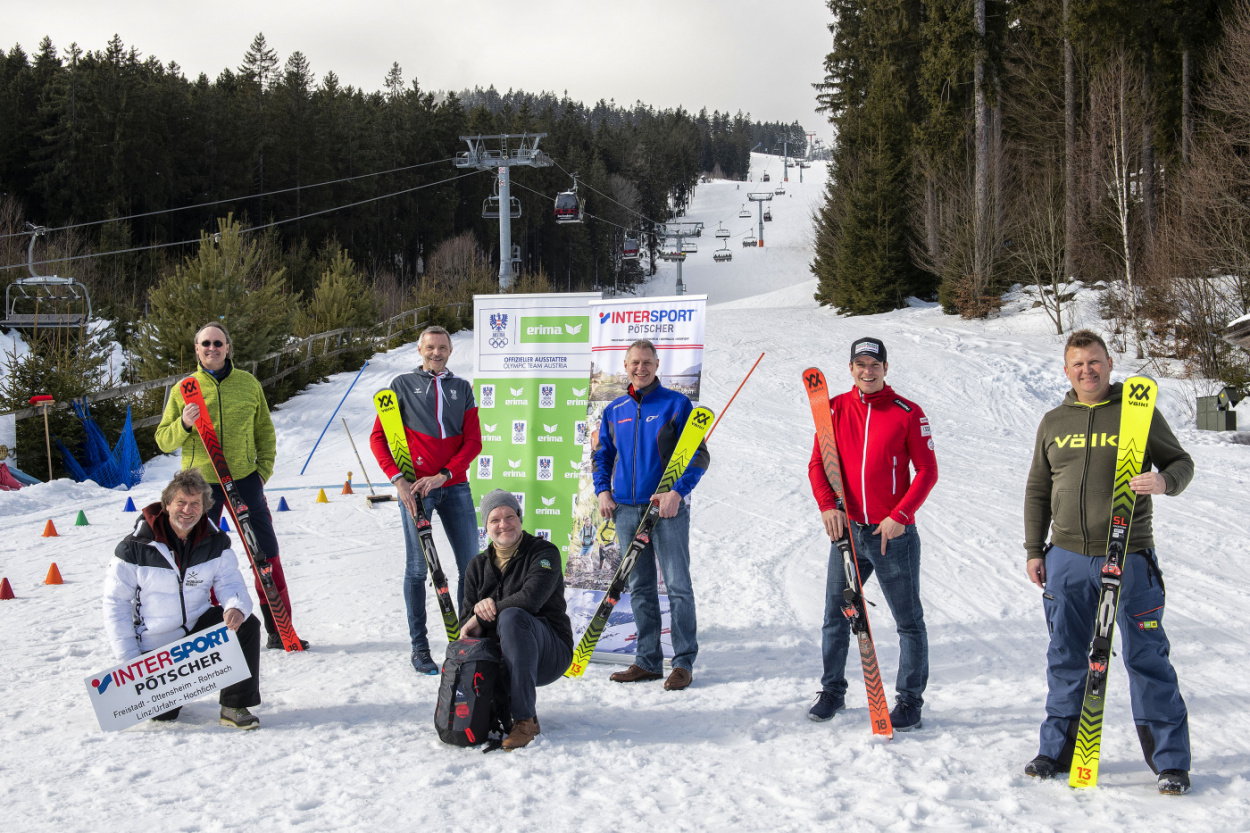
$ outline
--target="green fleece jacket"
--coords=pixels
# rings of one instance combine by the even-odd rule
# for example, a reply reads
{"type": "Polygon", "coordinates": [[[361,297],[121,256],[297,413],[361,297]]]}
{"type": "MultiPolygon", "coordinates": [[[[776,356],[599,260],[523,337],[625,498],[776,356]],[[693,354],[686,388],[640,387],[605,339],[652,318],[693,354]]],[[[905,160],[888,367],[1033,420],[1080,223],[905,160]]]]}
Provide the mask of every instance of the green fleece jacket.
{"type": "MultiPolygon", "coordinates": [[[[238,481],[256,471],[266,481],[271,477],[276,455],[276,435],[262,387],[254,376],[229,364],[226,377],[220,382],[201,366],[194,375],[199,382],[209,414],[217,433],[232,477],[238,481]]],[[[182,448],[182,470],[197,468],[211,484],[219,482],[199,433],[182,425],[181,415],[185,402],[176,385],[171,392],[155,436],[158,447],[167,454],[182,448]]]]}
{"type": "MultiPolygon", "coordinates": [[[[1039,426],[1025,496],[1025,547],[1028,560],[1042,557],[1049,528],[1053,545],[1093,557],[1105,556],[1110,522],[1123,384],[1112,384],[1107,400],[1091,406],[1079,403],[1075,391],[1069,391],[1062,405],[1045,414],[1039,426]]],[[[1157,468],[1166,481],[1166,495],[1178,495],[1191,481],[1194,471],[1193,459],[1183,449],[1159,410],[1153,413],[1142,472],[1157,468]]],[[[1133,552],[1153,547],[1151,496],[1140,494],[1136,497],[1127,550],[1133,552]]]]}

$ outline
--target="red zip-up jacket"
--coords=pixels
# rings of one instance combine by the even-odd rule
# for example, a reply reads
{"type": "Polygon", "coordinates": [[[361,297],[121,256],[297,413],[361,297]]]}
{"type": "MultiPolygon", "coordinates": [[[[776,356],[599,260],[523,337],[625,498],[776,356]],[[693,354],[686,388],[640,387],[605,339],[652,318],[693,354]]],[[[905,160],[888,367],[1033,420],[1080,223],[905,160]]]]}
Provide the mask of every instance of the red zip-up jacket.
{"type": "MultiPolygon", "coordinates": [[[[482,450],[481,431],[472,383],[447,371],[437,377],[423,369],[396,376],[389,387],[396,396],[417,478],[434,475],[446,467],[453,476],[444,486],[467,482],[467,469],[482,450]]],[[[375,418],[370,447],[387,478],[392,479],[400,473],[392,455],[379,419],[375,418]]]]}
{"type": "MultiPolygon", "coordinates": [[[[878,524],[888,516],[901,524],[913,524],[918,510],[936,483],[938,472],[929,420],[918,405],[899,396],[888,385],[876,393],[864,395],[854,388],[831,399],[830,405],[846,496],[848,518],[860,523],[878,524]],[[910,466],[914,466],[916,475],[912,481],[910,466]]],[[[821,511],[838,508],[835,493],[825,474],[816,440],[809,465],[809,477],[814,495],[821,511]]]]}

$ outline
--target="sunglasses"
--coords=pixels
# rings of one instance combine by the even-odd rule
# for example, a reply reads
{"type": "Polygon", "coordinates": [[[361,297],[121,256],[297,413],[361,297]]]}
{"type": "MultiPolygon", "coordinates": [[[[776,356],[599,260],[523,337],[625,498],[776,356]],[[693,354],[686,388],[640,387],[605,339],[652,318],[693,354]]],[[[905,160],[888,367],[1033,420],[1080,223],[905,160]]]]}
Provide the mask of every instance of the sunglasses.
{"type": "Polygon", "coordinates": [[[219,340],[205,340],[200,342],[200,345],[205,348],[213,347],[220,348],[225,346],[225,343],[219,340]]]}

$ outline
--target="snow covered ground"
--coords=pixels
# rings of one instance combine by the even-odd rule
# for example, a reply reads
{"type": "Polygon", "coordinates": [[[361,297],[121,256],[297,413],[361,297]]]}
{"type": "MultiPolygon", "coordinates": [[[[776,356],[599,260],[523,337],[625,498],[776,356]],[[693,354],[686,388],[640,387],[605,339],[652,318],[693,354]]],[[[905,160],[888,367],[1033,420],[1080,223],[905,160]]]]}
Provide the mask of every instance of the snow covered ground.
{"type": "MultiPolygon", "coordinates": [[[[709,229],[682,271],[689,291],[710,295],[703,401],[719,412],[760,351],[767,354],[711,440],[712,466],[695,493],[692,551],[702,644],[693,686],[683,693],[609,683],[605,666],[538,691],[542,736],[522,752],[483,754],[440,744],[431,725],[438,678],[415,676],[409,665],[402,593],[403,548],[395,503],[366,508],[364,480],[337,417],[303,477],[299,470],[354,374],[336,376],[275,409],[280,449],[270,499],[286,496],[293,511],[275,515],[299,633],[314,644],[307,655],[263,654],[261,731],[243,734],[220,728],[213,701],[192,703],[178,721],[105,735],[96,725],[81,679],[112,661],[103,638],[99,598],[104,565],[136,516],[120,512],[128,495],[63,481],[0,495],[0,568],[19,598],[0,603],[3,720],[0,724],[0,817],[5,830],[167,829],[436,830],[812,830],[824,825],[856,830],[1250,830],[1250,740],[1244,727],[1250,704],[1250,591],[1243,578],[1248,447],[1229,437],[1194,430],[1189,383],[1163,378],[1161,408],[1198,464],[1195,481],[1182,496],[1156,499],[1156,533],[1168,588],[1173,657],[1191,713],[1194,792],[1179,800],[1160,797],[1136,743],[1122,664],[1113,667],[1100,788],[1081,792],[1024,777],[1043,713],[1045,630],[1039,592],[1025,580],[1021,517],[1024,481],[1037,421],[1065,394],[1060,338],[1023,292],[994,320],[967,323],[926,304],[869,318],[844,318],[812,301],[809,215],[823,188],[823,169],[814,167],[776,199],[764,249],[745,250],[731,239],[732,263],[711,262],[717,220],[741,233],[736,213],[750,185],[720,181],[700,186],[690,217],[709,229]],[[820,726],[805,719],[820,676],[819,628],[828,548],[805,477],[812,425],[799,373],[813,363],[825,369],[834,390],[849,387],[845,358],[852,339],[869,333],[890,347],[890,384],[925,407],[934,425],[941,480],[919,516],[932,672],[921,731],[877,743],[870,734],[861,676],[852,654],[848,710],[820,726]],[[66,579],[62,587],[41,584],[53,560],[66,579]],[[337,494],[350,469],[357,496],[337,494]],[[61,537],[38,537],[50,517],[61,537]],[[72,525],[81,508],[92,525],[72,525]],[[322,485],[331,503],[313,502],[322,485]]],[[[372,392],[418,360],[411,346],[374,358],[341,410],[366,456],[372,392]]],[[[897,637],[874,580],[866,588],[888,695],[898,661],[897,637]]],[[[178,462],[163,458],[132,493],[137,504],[153,500],[178,462]]],[[[470,334],[457,334],[451,368],[471,376],[470,334]]],[[[1097,296],[1091,289],[1078,297],[1077,322],[1097,325],[1097,296]]],[[[651,295],[672,292],[674,267],[666,265],[649,286],[651,295]]],[[[1139,368],[1129,357],[1117,357],[1116,379],[1139,368]]]]}

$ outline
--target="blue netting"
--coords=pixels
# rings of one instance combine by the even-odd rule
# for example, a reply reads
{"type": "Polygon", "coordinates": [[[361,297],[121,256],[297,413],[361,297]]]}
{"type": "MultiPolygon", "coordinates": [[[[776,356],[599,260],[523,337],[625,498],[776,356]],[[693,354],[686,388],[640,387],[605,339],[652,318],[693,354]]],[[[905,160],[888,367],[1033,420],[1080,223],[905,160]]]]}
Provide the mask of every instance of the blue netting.
{"type": "Polygon", "coordinates": [[[86,465],[81,465],[70,450],[58,438],[56,442],[62,454],[66,469],[77,482],[91,480],[106,488],[113,488],[122,484],[128,488],[140,482],[144,469],[133,433],[130,409],[128,405],[126,418],[117,444],[110,450],[103,432],[90,416],[86,403],[75,401],[71,405],[85,427],[86,439],[83,450],[86,465]]]}

